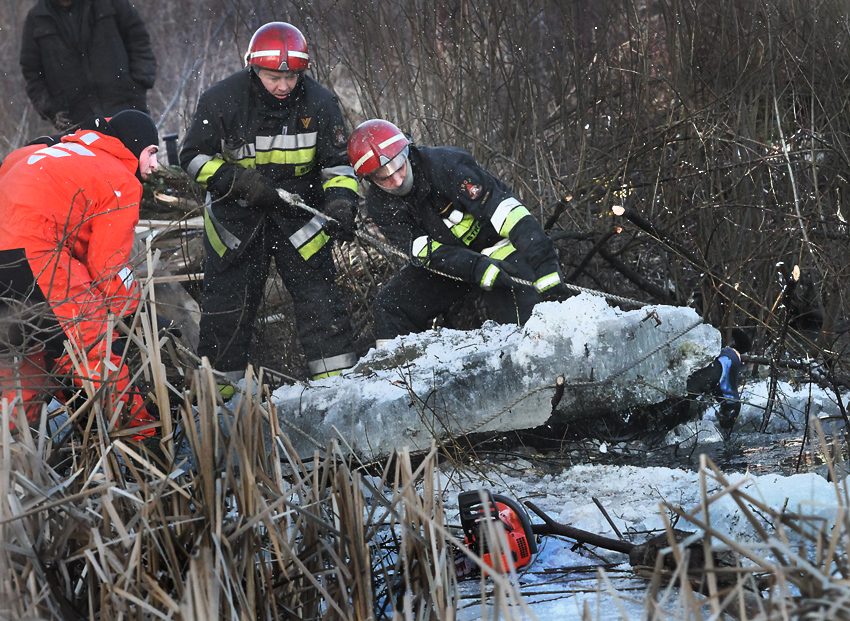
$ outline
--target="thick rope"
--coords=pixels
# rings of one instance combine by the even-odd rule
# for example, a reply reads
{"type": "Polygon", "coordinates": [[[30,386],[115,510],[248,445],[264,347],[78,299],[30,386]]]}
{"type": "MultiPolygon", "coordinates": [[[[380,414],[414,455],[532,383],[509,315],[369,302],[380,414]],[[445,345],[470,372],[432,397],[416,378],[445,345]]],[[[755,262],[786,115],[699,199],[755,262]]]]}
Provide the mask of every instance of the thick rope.
{"type": "MultiPolygon", "coordinates": [[[[373,246],[383,253],[397,256],[408,262],[412,261],[411,256],[399,249],[384,242],[373,236],[358,229],[353,232],[359,238],[373,246]]],[[[647,303],[633,299],[603,292],[567,283],[563,283],[566,288],[575,292],[591,294],[622,303],[638,307],[646,307],[647,303]]],[[[277,188],[278,195],[289,204],[330,222],[339,223],[335,219],[309,206],[297,195],[286,191],[281,188],[277,188]]],[[[509,280],[520,285],[533,288],[534,282],[508,275],[509,280]]],[[[463,280],[455,276],[449,275],[425,265],[420,266],[438,275],[457,280],[463,280]]]]}

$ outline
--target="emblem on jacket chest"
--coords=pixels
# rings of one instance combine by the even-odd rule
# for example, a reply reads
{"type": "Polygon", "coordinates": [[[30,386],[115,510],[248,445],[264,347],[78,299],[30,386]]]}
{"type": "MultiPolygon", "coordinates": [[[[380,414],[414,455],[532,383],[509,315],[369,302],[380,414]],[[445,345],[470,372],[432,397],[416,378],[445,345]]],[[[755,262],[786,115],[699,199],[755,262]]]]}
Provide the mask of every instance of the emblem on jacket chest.
{"type": "Polygon", "coordinates": [[[474,200],[478,198],[481,194],[482,190],[482,186],[477,184],[472,183],[471,179],[467,179],[462,182],[462,191],[469,195],[470,198],[474,200]]]}

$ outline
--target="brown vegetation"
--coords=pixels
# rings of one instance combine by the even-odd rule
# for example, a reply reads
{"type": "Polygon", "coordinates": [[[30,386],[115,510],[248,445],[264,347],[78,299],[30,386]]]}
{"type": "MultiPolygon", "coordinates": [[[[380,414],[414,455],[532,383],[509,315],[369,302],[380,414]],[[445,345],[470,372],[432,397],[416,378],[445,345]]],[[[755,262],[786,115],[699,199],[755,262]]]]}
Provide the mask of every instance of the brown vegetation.
{"type": "MultiPolygon", "coordinates": [[[[359,464],[334,442],[308,462],[300,460],[288,442],[286,425],[264,393],[238,400],[222,410],[214,373],[207,367],[191,373],[192,390],[183,394],[168,383],[159,352],[172,356],[166,337],[154,338],[149,326],[135,327],[138,371],[150,381],[150,397],[161,406],[163,439],[140,444],[109,422],[109,387],[83,391],[83,406],[61,407],[52,416],[72,418],[57,430],[60,418],[11,435],[8,424],[15,414],[4,406],[0,418],[0,619],[173,619],[181,621],[223,618],[275,620],[455,619],[463,606],[458,585],[456,554],[464,554],[473,566],[483,567],[480,560],[461,545],[459,528],[446,526],[437,449],[415,462],[404,449],[383,465],[359,464]]],[[[705,607],[741,619],[849,619],[847,582],[848,520],[846,488],[836,484],[835,521],[770,508],[743,491],[741,482],[730,484],[716,467],[703,457],[702,505],[687,512],[675,504],[664,504],[672,544],[675,528],[706,531],[699,550],[688,538],[669,550],[663,544],[634,571],[650,579],[644,601],[648,619],[702,619],[705,607]],[[707,522],[710,504],[729,495],[762,539],[755,543],[734,541],[707,522]],[[706,560],[695,565],[694,554],[706,560]]],[[[501,619],[530,619],[519,581],[492,574],[476,592],[467,586],[465,596],[482,598],[501,619]]],[[[624,597],[600,568],[595,590],[617,600],[624,597]]],[[[494,553],[507,544],[495,528],[487,535],[494,553]]],[[[826,454],[833,479],[841,468],[826,454]]],[[[584,619],[597,618],[586,602],[584,619]]]]}
{"type": "MultiPolygon", "coordinates": [[[[654,302],[695,305],[706,320],[728,333],[734,326],[748,330],[761,364],[775,374],[784,357],[811,359],[800,367],[837,391],[848,386],[848,181],[850,173],[850,47],[850,21],[839,0],[721,0],[711,3],[619,1],[494,0],[314,2],[310,3],[208,0],[162,3],[138,0],[159,60],[158,82],[148,101],[163,133],[184,132],[201,90],[238,68],[251,32],[272,19],[288,20],[305,30],[314,56],[313,73],[339,95],[352,127],[370,116],[388,117],[424,144],[453,144],[470,150],[483,165],[509,182],[553,235],[566,274],[576,284],[654,302]],[[626,204],[625,216],[615,216],[612,207],[626,204]]],[[[244,618],[363,619],[390,615],[396,580],[414,618],[449,618],[457,608],[453,565],[439,557],[449,538],[434,485],[434,455],[416,471],[402,453],[367,497],[362,472],[332,447],[310,464],[300,463],[289,450],[271,405],[247,399],[235,418],[216,419],[212,370],[188,372],[193,398],[169,389],[158,357],[160,341],[145,334],[140,366],[164,415],[164,446],[141,448],[107,425],[101,395],[86,395],[84,407],[69,413],[76,421],[50,441],[44,429],[10,436],[7,410],[0,423],[0,618],[244,618]],[[169,478],[173,463],[172,418],[184,430],[191,463],[169,478]]],[[[797,528],[804,517],[764,514],[810,539],[818,555],[808,563],[787,554],[776,563],[760,564],[746,549],[737,550],[775,580],[776,604],[795,619],[834,603],[833,618],[845,618],[846,497],[839,493],[840,517],[834,530],[797,528]],[[800,589],[803,600],[786,598],[788,582],[800,589]]],[[[21,22],[30,3],[7,2],[0,5],[0,91],[0,155],[51,129],[28,107],[17,62],[21,22]]],[[[396,266],[372,250],[350,248],[338,258],[359,334],[369,334],[369,300],[396,266]]],[[[289,324],[258,323],[264,344],[273,328],[279,332],[274,352],[258,349],[256,361],[298,375],[298,351],[289,324]]],[[[462,327],[481,319],[481,308],[462,308],[443,320],[462,327]]],[[[508,617],[509,584],[497,581],[497,601],[508,617]]],[[[709,588],[715,608],[734,602],[709,588]]],[[[266,310],[268,315],[286,312],[286,297],[266,310]]],[[[741,570],[743,588],[756,569],[741,570]]]]}
{"type": "MultiPolygon", "coordinates": [[[[352,126],[371,116],[390,118],[424,144],[454,144],[470,150],[484,166],[506,179],[553,234],[566,273],[575,284],[620,293],[652,302],[695,305],[706,320],[727,333],[735,325],[749,331],[755,350],[771,360],[808,355],[830,367],[833,383],[847,384],[847,239],[848,115],[846,79],[850,65],[848,19],[839,1],[789,0],[767,3],[739,0],[696,5],[678,0],[516,3],[505,1],[389,3],[379,1],[306,3],[202,0],[158,6],[139,1],[159,60],[159,75],[149,104],[164,133],[183,133],[202,89],[239,67],[249,36],[258,25],[274,19],[289,20],[305,30],[314,58],[312,73],[337,92],[352,126]],[[613,214],[611,208],[626,201],[650,228],[613,214]],[[787,290],[794,265],[802,274],[793,294],[787,290]]],[[[1,153],[47,128],[32,117],[16,67],[18,27],[26,8],[14,3],[0,10],[3,39],[0,52],[7,70],[0,85],[6,93],[0,113],[1,153]]],[[[360,333],[369,334],[368,301],[388,274],[384,258],[342,257],[343,279],[351,293],[351,310],[360,333]]],[[[260,340],[278,344],[272,356],[297,376],[297,347],[286,325],[260,340]]],[[[465,328],[481,318],[482,309],[466,307],[445,318],[447,324],[465,328]]],[[[279,314],[283,297],[266,312],[279,314]]],[[[255,363],[270,361],[259,351],[255,363]]]]}

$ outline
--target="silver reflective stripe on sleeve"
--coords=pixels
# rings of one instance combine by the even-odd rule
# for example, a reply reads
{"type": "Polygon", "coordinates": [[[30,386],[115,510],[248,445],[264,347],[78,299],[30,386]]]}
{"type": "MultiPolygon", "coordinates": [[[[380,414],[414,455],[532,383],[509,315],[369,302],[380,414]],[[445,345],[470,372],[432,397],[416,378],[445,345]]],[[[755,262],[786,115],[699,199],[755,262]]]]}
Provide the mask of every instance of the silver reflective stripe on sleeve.
{"type": "Polygon", "coordinates": [[[560,283],[560,278],[557,273],[553,273],[539,279],[534,283],[535,289],[539,292],[544,291],[560,283]]]}
{"type": "Polygon", "coordinates": [[[241,241],[234,235],[227,230],[215,216],[212,211],[212,207],[210,194],[207,192],[207,202],[204,207],[206,212],[222,243],[228,248],[232,250],[236,250],[241,245],[241,241]]]}
{"type": "Polygon", "coordinates": [[[290,242],[297,248],[299,248],[308,242],[319,233],[325,221],[325,219],[319,216],[314,216],[308,223],[289,237],[290,242]]]}
{"type": "Polygon", "coordinates": [[[491,222],[494,228],[497,232],[501,231],[508,216],[513,209],[521,204],[516,198],[510,197],[501,202],[491,217],[491,222]]]}
{"type": "Polygon", "coordinates": [[[490,256],[499,250],[499,249],[503,248],[511,243],[508,238],[503,238],[496,244],[480,251],[482,255],[490,256]]]}
{"type": "Polygon", "coordinates": [[[490,265],[486,270],[484,275],[481,280],[481,287],[488,291],[492,289],[493,284],[497,277],[500,271],[500,269],[494,265],[490,265]]]}
{"type": "Polygon", "coordinates": [[[118,276],[122,281],[126,289],[130,290],[134,283],[134,279],[132,270],[128,267],[124,267],[119,271],[118,276]]]}
{"type": "Polygon", "coordinates": [[[324,373],[330,373],[352,367],[358,361],[356,356],[353,352],[338,355],[332,357],[309,361],[308,366],[309,371],[312,376],[318,375],[324,373]]]}
{"type": "Polygon", "coordinates": [[[187,168],[187,172],[192,179],[195,179],[203,166],[215,158],[212,156],[202,154],[194,157],[191,161],[187,168]]]}
{"type": "Polygon", "coordinates": [[[335,177],[344,176],[354,178],[356,177],[354,169],[352,166],[344,166],[339,166],[329,167],[323,169],[321,174],[323,182],[335,177]]]}
{"type": "Polygon", "coordinates": [[[412,253],[414,257],[419,256],[420,253],[426,248],[430,241],[427,236],[422,236],[415,239],[412,244],[412,253]]]}

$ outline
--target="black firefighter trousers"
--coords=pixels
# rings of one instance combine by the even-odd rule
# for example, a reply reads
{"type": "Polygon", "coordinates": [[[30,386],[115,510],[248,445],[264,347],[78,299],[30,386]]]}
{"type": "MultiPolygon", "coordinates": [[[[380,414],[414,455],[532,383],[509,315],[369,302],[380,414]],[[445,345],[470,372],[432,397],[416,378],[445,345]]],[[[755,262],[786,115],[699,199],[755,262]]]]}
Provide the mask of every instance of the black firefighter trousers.
{"type": "Polygon", "coordinates": [[[222,372],[244,372],[248,364],[255,319],[264,292],[272,255],[275,260],[277,270],[293,300],[297,333],[312,376],[352,366],[355,361],[351,324],[340,289],[335,282],[336,272],[331,253],[333,242],[329,241],[308,260],[304,259],[277,225],[268,219],[258,234],[232,263],[225,263],[212,249],[205,235],[206,262],[198,354],[209,358],[213,367],[222,372]]]}
{"type": "MultiPolygon", "coordinates": [[[[499,323],[523,325],[528,319],[536,303],[542,299],[533,287],[518,286],[512,289],[495,289],[488,292],[475,285],[436,274],[421,267],[408,265],[392,278],[379,292],[373,304],[373,312],[375,323],[375,336],[377,340],[391,339],[399,335],[422,332],[430,328],[431,321],[466,295],[480,292],[493,320],[499,323]]],[[[524,263],[514,260],[509,261],[522,270],[521,278],[533,280],[533,272],[524,263]]]]}

